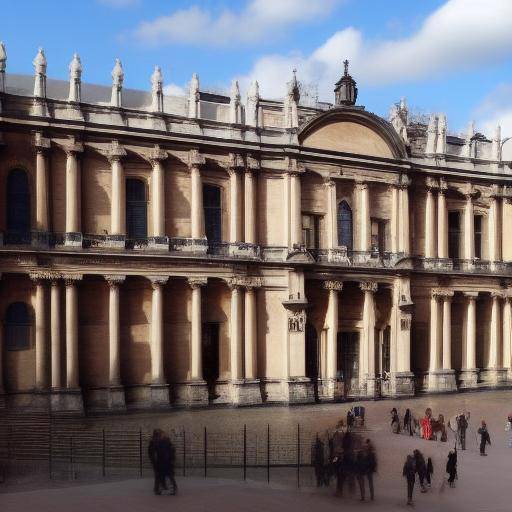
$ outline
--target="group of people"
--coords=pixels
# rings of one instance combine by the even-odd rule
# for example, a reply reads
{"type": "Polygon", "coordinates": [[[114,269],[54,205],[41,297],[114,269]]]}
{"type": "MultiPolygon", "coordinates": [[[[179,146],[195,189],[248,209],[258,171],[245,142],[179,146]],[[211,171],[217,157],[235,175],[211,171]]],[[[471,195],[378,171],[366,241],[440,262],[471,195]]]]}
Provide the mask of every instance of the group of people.
{"type": "Polygon", "coordinates": [[[174,495],[177,493],[177,485],[174,472],[175,464],[175,448],[167,434],[162,429],[154,429],[148,448],[148,455],[154,471],[154,491],[155,495],[160,495],[164,491],[170,490],[167,484],[168,480],[172,487],[169,494],[174,495]]]}
{"type": "Polygon", "coordinates": [[[354,493],[356,480],[359,487],[361,501],[366,501],[366,487],[368,486],[370,500],[374,500],[374,490],[373,477],[377,469],[377,459],[374,446],[369,439],[364,439],[352,431],[353,423],[348,423],[346,430],[341,420],[332,435],[327,434],[325,442],[317,435],[312,452],[312,461],[315,472],[317,487],[329,486],[332,478],[336,479],[336,495],[343,496],[345,483],[350,494],[354,493]]]}
{"type": "Polygon", "coordinates": [[[410,409],[406,409],[402,424],[397,410],[394,406],[391,412],[391,429],[393,433],[398,434],[402,432],[411,436],[416,434],[427,440],[439,440],[443,442],[447,441],[447,433],[443,414],[439,414],[437,419],[434,418],[431,409],[427,408],[423,417],[419,420],[417,420],[410,409]]]}

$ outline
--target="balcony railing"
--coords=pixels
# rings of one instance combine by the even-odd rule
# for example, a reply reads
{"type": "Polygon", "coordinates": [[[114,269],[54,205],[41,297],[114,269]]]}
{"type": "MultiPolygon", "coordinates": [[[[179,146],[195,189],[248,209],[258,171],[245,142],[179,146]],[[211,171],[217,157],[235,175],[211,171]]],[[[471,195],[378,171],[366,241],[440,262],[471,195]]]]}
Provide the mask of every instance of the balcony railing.
{"type": "Polygon", "coordinates": [[[379,267],[390,268],[394,266],[395,262],[398,258],[394,255],[388,252],[381,253],[377,251],[357,251],[349,250],[345,247],[341,247],[330,249],[309,249],[309,251],[317,263],[329,263],[337,266],[358,267],[379,267]]]}

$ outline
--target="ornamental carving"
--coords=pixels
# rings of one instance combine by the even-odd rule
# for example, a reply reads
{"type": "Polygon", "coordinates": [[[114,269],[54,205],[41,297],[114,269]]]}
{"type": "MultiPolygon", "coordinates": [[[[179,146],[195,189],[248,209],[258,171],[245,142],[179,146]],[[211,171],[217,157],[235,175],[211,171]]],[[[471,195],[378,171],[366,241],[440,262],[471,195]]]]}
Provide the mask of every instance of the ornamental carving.
{"type": "Polygon", "coordinates": [[[169,276],[163,276],[159,275],[161,276],[148,276],[148,278],[151,282],[153,288],[155,289],[161,286],[166,284],[169,278],[169,276]]]}
{"type": "Polygon", "coordinates": [[[104,275],[104,277],[109,286],[119,285],[123,283],[126,279],[126,275],[104,275]]]}
{"type": "Polygon", "coordinates": [[[300,174],[305,172],[306,171],[305,166],[301,163],[295,158],[286,157],[285,160],[285,164],[289,173],[292,174],[300,174]]]}
{"type": "Polygon", "coordinates": [[[251,171],[259,170],[260,168],[260,160],[255,157],[251,155],[247,155],[246,158],[246,170],[251,171]]]}
{"type": "Polygon", "coordinates": [[[360,289],[364,292],[370,292],[374,293],[377,292],[378,286],[377,282],[373,281],[364,281],[359,284],[360,289]]]}
{"type": "Polygon", "coordinates": [[[205,277],[195,277],[193,278],[189,278],[188,281],[189,286],[193,289],[196,289],[207,285],[207,278],[205,277]]]}
{"type": "Polygon", "coordinates": [[[241,154],[237,153],[230,153],[229,156],[228,166],[228,170],[232,171],[236,171],[244,168],[244,162],[243,157],[241,154]]]}
{"type": "Polygon", "coordinates": [[[407,331],[411,329],[412,319],[412,315],[410,314],[402,314],[400,318],[400,329],[403,331],[407,331]]]}
{"type": "Polygon", "coordinates": [[[432,177],[427,177],[425,181],[425,185],[428,191],[430,191],[435,190],[439,188],[439,184],[437,179],[432,177]]]}
{"type": "Polygon", "coordinates": [[[193,149],[189,151],[188,156],[188,166],[191,168],[195,167],[199,167],[205,164],[206,160],[204,156],[200,154],[198,150],[197,149],[193,149]]]}
{"type": "Polygon", "coordinates": [[[121,146],[117,140],[113,140],[104,153],[108,159],[110,163],[118,161],[127,156],[126,150],[121,146]]]}
{"type": "Polygon", "coordinates": [[[164,150],[161,149],[159,145],[155,145],[151,150],[149,154],[149,159],[152,164],[162,161],[168,158],[168,153],[164,150]]]}
{"type": "Polygon", "coordinates": [[[29,275],[30,279],[34,281],[49,280],[54,281],[59,279],[62,278],[62,274],[59,273],[54,271],[39,271],[35,272],[30,272],[29,275]]]}
{"type": "Polygon", "coordinates": [[[234,276],[226,280],[229,287],[232,288],[237,287],[254,288],[258,288],[262,286],[262,277],[244,276],[234,276]]]}
{"type": "Polygon", "coordinates": [[[84,147],[83,143],[79,142],[73,137],[71,137],[68,143],[66,143],[63,147],[64,150],[67,155],[72,155],[76,153],[81,153],[84,151],[84,147]]]}
{"type": "Polygon", "coordinates": [[[306,319],[306,314],[304,310],[297,311],[290,311],[288,318],[288,332],[303,332],[305,327],[306,319]]]}
{"type": "Polygon", "coordinates": [[[452,290],[440,288],[435,288],[433,289],[432,290],[432,297],[435,298],[451,299],[454,295],[454,291],[452,290]]]}
{"type": "Polygon", "coordinates": [[[342,291],[343,287],[343,281],[331,280],[327,280],[329,281],[324,281],[323,284],[324,289],[329,290],[338,291],[342,291]]]}
{"type": "Polygon", "coordinates": [[[65,273],[61,276],[64,281],[66,286],[70,286],[74,285],[79,281],[83,280],[83,275],[81,274],[71,274],[65,273]]]}
{"type": "Polygon", "coordinates": [[[38,152],[49,150],[51,146],[51,140],[48,138],[44,137],[42,133],[40,132],[36,132],[34,138],[34,146],[38,152]]]}

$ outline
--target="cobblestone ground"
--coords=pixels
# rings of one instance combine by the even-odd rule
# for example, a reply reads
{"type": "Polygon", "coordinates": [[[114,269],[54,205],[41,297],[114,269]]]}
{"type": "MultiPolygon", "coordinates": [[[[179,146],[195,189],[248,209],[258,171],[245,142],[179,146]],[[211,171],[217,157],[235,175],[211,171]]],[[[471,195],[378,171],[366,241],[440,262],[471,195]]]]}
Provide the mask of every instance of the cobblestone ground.
{"type": "MultiPolygon", "coordinates": [[[[272,469],[271,485],[262,482],[264,475],[258,470],[249,471],[247,483],[240,482],[240,472],[236,470],[221,475],[232,480],[189,478],[179,480],[181,491],[178,497],[155,497],[151,495],[151,482],[147,478],[122,482],[66,487],[60,481],[58,489],[43,489],[27,492],[8,492],[0,495],[1,512],[19,510],[41,512],[67,510],[112,510],[124,507],[128,510],[166,510],[171,506],[181,511],[246,511],[319,510],[353,510],[367,508],[383,511],[405,510],[405,482],[400,473],[406,454],[417,448],[434,460],[434,477],[431,490],[425,494],[415,493],[415,509],[422,511],[465,512],[469,511],[510,512],[512,500],[511,478],[512,454],[504,428],[506,417],[512,410],[512,391],[497,391],[421,397],[413,400],[366,402],[368,434],[377,447],[379,464],[376,486],[377,502],[358,503],[357,496],[342,498],[333,496],[333,488],[317,490],[313,485],[311,470],[301,473],[301,490],[294,489],[295,479],[290,471],[280,479],[280,469],[272,469]],[[402,414],[409,407],[418,417],[430,406],[435,416],[442,412],[446,419],[464,410],[471,412],[471,424],[467,434],[469,450],[459,453],[459,479],[454,490],[444,484],[446,455],[453,444],[453,436],[445,443],[422,440],[416,437],[391,434],[389,426],[389,411],[395,405],[402,414]],[[477,423],[483,419],[487,421],[492,441],[488,457],[479,457],[476,436],[477,423]]],[[[195,430],[206,427],[212,432],[241,430],[246,423],[248,431],[265,431],[268,423],[275,432],[295,432],[298,422],[304,432],[322,432],[333,426],[340,417],[345,416],[349,404],[292,407],[266,407],[247,409],[225,409],[149,414],[139,413],[116,417],[90,418],[84,421],[92,428],[150,429],[154,428],[195,430]]],[[[22,491],[17,485],[9,490],[22,491]]]]}

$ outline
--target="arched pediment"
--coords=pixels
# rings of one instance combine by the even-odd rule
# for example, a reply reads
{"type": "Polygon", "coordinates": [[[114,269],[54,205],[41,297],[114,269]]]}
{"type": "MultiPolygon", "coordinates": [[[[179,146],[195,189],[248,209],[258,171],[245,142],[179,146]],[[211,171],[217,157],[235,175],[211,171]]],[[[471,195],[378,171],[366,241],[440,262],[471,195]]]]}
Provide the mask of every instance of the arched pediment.
{"type": "Polygon", "coordinates": [[[390,159],[401,159],[407,156],[405,145],[390,123],[379,117],[360,108],[339,107],[322,113],[308,120],[299,130],[299,141],[302,146],[329,151],[362,155],[390,159]]]}

